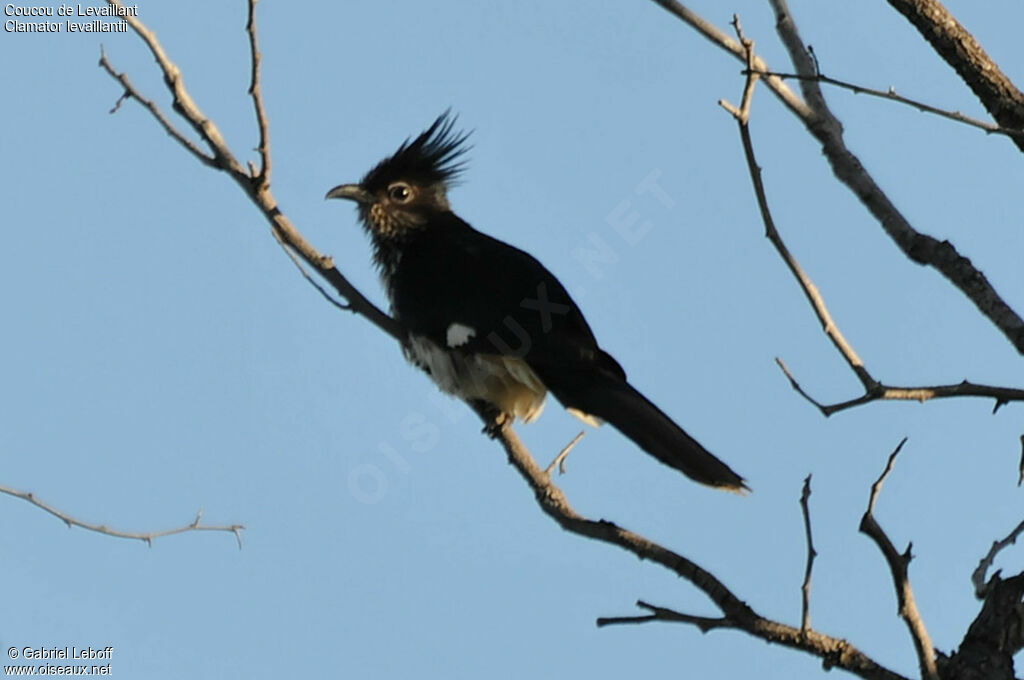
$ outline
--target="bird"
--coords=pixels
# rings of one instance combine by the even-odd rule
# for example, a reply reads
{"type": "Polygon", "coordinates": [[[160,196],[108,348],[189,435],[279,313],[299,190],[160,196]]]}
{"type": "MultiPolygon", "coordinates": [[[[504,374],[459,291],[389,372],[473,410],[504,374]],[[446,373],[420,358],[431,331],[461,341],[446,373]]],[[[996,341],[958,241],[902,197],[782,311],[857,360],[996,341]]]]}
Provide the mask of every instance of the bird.
{"type": "Polygon", "coordinates": [[[447,193],[465,171],[468,133],[455,130],[456,118],[447,110],[417,137],[408,139],[355,183],[337,185],[328,191],[325,198],[355,201],[359,219],[370,239],[375,262],[394,317],[408,335],[403,348],[408,360],[426,372],[441,390],[462,399],[483,404],[499,423],[520,420],[527,424],[539,418],[549,392],[569,411],[591,426],[608,422],[658,461],[707,486],[742,493],[750,490],[743,478],[711,453],[629,383],[621,364],[601,347],[578,305],[555,275],[530,254],[473,228],[453,211],[447,193]]]}

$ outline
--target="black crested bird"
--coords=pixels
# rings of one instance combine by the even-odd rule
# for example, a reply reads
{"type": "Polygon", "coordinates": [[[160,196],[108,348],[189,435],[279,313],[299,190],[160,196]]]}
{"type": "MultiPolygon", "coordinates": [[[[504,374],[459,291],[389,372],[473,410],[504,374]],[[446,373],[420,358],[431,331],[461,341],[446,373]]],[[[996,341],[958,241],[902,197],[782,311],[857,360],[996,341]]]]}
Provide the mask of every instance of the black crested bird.
{"type": "Polygon", "coordinates": [[[486,402],[502,417],[530,422],[540,416],[548,390],[572,413],[594,426],[606,420],[655,458],[700,483],[733,491],[747,491],[743,478],[707,450],[628,383],[620,364],[600,347],[581,312],[559,280],[531,255],[472,228],[451,210],[446,189],[463,169],[466,134],[453,131],[454,120],[445,112],[421,135],[402,144],[397,151],[368,172],[358,184],[342,184],[330,190],[325,197],[355,200],[362,223],[372,238],[374,255],[395,316],[409,334],[405,353],[411,361],[428,372],[440,389],[462,398],[486,402]]]}

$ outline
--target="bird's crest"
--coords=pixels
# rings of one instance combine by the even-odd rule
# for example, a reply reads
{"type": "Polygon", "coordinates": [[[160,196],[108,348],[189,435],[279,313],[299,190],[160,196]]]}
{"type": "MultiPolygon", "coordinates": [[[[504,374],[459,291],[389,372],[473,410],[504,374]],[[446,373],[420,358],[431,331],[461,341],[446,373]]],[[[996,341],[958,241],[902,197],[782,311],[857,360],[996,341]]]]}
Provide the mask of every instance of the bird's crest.
{"type": "Polygon", "coordinates": [[[393,155],[383,160],[363,178],[361,185],[370,192],[376,192],[397,180],[411,181],[423,185],[442,183],[449,185],[466,168],[462,156],[470,149],[464,143],[470,133],[453,130],[457,117],[451,115],[449,110],[441,114],[428,129],[412,140],[407,139],[393,155]]]}

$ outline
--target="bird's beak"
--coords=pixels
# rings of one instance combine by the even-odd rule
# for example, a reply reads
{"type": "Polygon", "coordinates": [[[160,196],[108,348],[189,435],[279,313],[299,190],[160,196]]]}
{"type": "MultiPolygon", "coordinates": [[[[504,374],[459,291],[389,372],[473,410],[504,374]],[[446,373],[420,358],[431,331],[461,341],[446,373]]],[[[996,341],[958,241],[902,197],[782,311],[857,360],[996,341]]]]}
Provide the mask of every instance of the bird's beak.
{"type": "Polygon", "coordinates": [[[342,184],[331,189],[325,196],[326,199],[346,199],[354,201],[361,204],[369,204],[374,202],[373,195],[357,184],[342,184]]]}

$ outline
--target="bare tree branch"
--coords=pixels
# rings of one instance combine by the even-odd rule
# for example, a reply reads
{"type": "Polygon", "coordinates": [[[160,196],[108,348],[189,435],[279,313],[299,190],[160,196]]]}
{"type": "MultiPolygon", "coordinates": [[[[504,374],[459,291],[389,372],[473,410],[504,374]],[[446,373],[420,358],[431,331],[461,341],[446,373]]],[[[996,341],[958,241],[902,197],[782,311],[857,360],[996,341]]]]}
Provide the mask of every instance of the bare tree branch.
{"type": "MultiPolygon", "coordinates": [[[[937,0],[888,0],[889,4],[906,17],[940,56],[951,66],[974,93],[997,122],[1005,128],[1024,131],[1024,95],[990,57],[969,31],[937,0]]],[[[1024,150],[1024,138],[1018,135],[1013,138],[1019,149],[1024,150]]]]}
{"type": "Polygon", "coordinates": [[[849,187],[881,224],[885,230],[908,258],[917,263],[934,267],[974,302],[979,311],[997,326],[1020,353],[1024,354],[1024,320],[1001,298],[982,273],[948,241],[941,241],[917,231],[895,207],[853,153],[846,147],[841,124],[827,106],[818,83],[814,79],[817,69],[805,48],[785,0],[771,0],[777,19],[776,26],[781,39],[788,51],[798,74],[809,77],[800,84],[814,115],[804,121],[809,131],[819,140],[837,178],[849,187]]]}
{"type": "MultiPolygon", "coordinates": [[[[822,322],[826,332],[865,385],[876,383],[833,322],[817,289],[788,250],[774,225],[749,132],[749,107],[745,110],[723,105],[732,113],[738,124],[749,171],[768,236],[798,281],[822,322]]],[[[917,612],[909,582],[904,577],[905,592],[897,582],[901,605],[901,614],[908,612],[904,617],[909,626],[913,622],[912,632],[924,675],[929,680],[936,680],[934,654],[925,657],[918,642],[922,639],[928,643],[923,649],[931,650],[930,640],[917,612]],[[902,606],[909,601],[909,607],[902,606]],[[925,663],[930,658],[930,666],[925,663]],[[925,672],[930,668],[931,674],[925,672]]],[[[801,635],[807,637],[811,631],[809,609],[810,579],[814,555],[807,504],[810,493],[810,477],[807,477],[801,499],[808,544],[808,557],[803,587],[801,635]]],[[[871,514],[878,491],[891,466],[896,454],[903,445],[902,441],[890,459],[889,467],[873,489],[868,511],[861,525],[863,531],[868,520],[877,527],[871,514]]],[[[806,397],[810,399],[779,361],[795,388],[806,397]]],[[[740,36],[741,42],[748,50],[753,51],[753,42],[740,36]]],[[[758,76],[757,72],[748,72],[748,84],[758,76]]],[[[896,562],[889,562],[895,573],[896,562]]],[[[905,560],[909,561],[909,549],[905,560]]],[[[903,564],[904,576],[907,567],[903,564]]],[[[736,21],[738,34],[740,29],[736,21]]],[[[881,533],[882,538],[888,539],[881,533]]]]}
{"type": "Polygon", "coordinates": [[[809,501],[811,493],[811,474],[805,478],[800,499],[800,503],[804,524],[807,547],[807,556],[804,579],[801,587],[802,601],[801,634],[805,635],[811,628],[810,606],[811,580],[814,561],[817,553],[814,547],[810,520],[809,501]]]}
{"type": "Polygon", "coordinates": [[[738,15],[734,14],[731,23],[744,52],[746,60],[747,68],[745,72],[747,76],[739,108],[722,99],[717,103],[731,113],[737,121],[744,125],[749,121],[753,95],[760,75],[754,68],[757,59],[754,49],[754,41],[744,35],[741,23],[738,15]]]}
{"type": "MultiPolygon", "coordinates": [[[[605,520],[593,520],[580,515],[570,504],[564,493],[552,480],[550,475],[538,465],[509,424],[494,424],[491,413],[482,405],[470,404],[482,419],[486,430],[501,443],[511,463],[531,488],[541,509],[566,531],[595,540],[618,546],[642,559],[659,564],[690,582],[711,599],[724,615],[720,618],[692,617],[676,612],[677,617],[670,620],[697,624],[701,622],[713,628],[729,628],[741,630],[760,639],[809,653],[820,658],[826,668],[839,667],[869,680],[897,680],[904,677],[882,666],[847,641],[812,630],[803,633],[798,628],[761,616],[713,575],[692,561],[638,534],[605,520]]],[[[598,624],[623,623],[623,617],[603,617],[598,624]]],[[[663,611],[650,620],[669,620],[663,611]]]]}
{"type": "MultiPolygon", "coordinates": [[[[775,359],[795,390],[816,407],[827,417],[836,412],[878,400],[913,400],[923,402],[931,399],[970,396],[995,399],[994,410],[1011,401],[1024,401],[1024,389],[1018,389],[977,384],[966,381],[954,385],[922,386],[909,387],[885,385],[874,378],[832,317],[820,291],[785,244],[774,222],[768,202],[760,168],[757,162],[749,129],[750,110],[753,88],[761,74],[749,67],[741,107],[736,107],[723,100],[718,103],[731,113],[737,122],[749,173],[765,229],[765,235],[773,245],[800,286],[827,336],[858,378],[865,390],[862,396],[836,404],[827,405],[819,402],[803,389],[781,359],[775,359]]],[[[738,18],[734,17],[733,23],[741,44],[747,51],[747,64],[755,63],[754,42],[743,35],[738,18]]]]}
{"type": "MultiPolygon", "coordinates": [[[[786,246],[774,224],[763,183],[761,169],[756,160],[749,129],[749,122],[751,98],[750,93],[761,74],[748,67],[742,107],[737,108],[722,100],[718,103],[731,112],[738,124],[748,168],[765,229],[765,235],[772,243],[796,279],[819,319],[826,334],[846,360],[869,392],[877,383],[864,366],[862,361],[834,322],[818,289],[786,246]]],[[[753,41],[743,37],[738,20],[734,18],[734,25],[747,54],[747,63],[752,65],[755,61],[753,41]]],[[[791,381],[804,397],[810,398],[791,378],[791,381]]]]}
{"type": "Polygon", "coordinates": [[[898,613],[906,624],[911,635],[919,661],[922,677],[928,680],[938,680],[938,674],[934,648],[922,618],[918,610],[908,575],[908,565],[912,558],[910,544],[902,555],[898,552],[885,532],[874,518],[874,509],[884,481],[893,469],[895,459],[908,439],[904,438],[890,455],[885,469],[876,482],[872,485],[867,509],[860,522],[860,531],[872,539],[882,553],[890,569],[899,604],[898,613]]]}
{"type": "Polygon", "coordinates": [[[262,57],[259,47],[256,23],[256,7],[258,0],[249,0],[248,7],[248,20],[246,29],[249,37],[251,66],[251,78],[249,92],[252,99],[259,132],[259,142],[258,151],[260,155],[260,167],[257,173],[251,173],[258,178],[258,189],[262,190],[268,188],[270,184],[271,168],[269,133],[269,124],[264,105],[261,87],[261,61],[262,57]]]}
{"type": "MultiPolygon", "coordinates": [[[[173,109],[188,122],[213,152],[213,162],[209,164],[226,172],[234,179],[261,211],[273,229],[289,247],[311,266],[347,301],[349,310],[361,315],[400,342],[405,340],[404,332],[399,324],[377,307],[359,291],[334,267],[333,259],[318,252],[301,234],[280,210],[269,186],[269,177],[262,174],[270,167],[267,163],[254,177],[237,161],[216,125],[202,113],[187,91],[179,69],[169,58],[154,34],[137,18],[126,12],[123,18],[150,49],[164,75],[164,80],[173,97],[173,109]]],[[[127,79],[118,79],[134,99],[145,102],[135,88],[129,85],[127,79]]],[[[156,105],[146,105],[159,122],[165,118],[156,105]]],[[[121,8],[119,0],[105,0],[110,6],[121,8]]],[[[263,126],[267,124],[266,118],[258,116],[258,125],[263,126]]],[[[258,54],[257,44],[253,38],[250,43],[252,49],[258,54]]],[[[251,35],[255,34],[255,23],[249,22],[251,35]]],[[[259,78],[256,74],[252,81],[258,85],[259,78]]],[[[111,67],[108,71],[115,78],[115,73],[111,67]]],[[[260,92],[257,86],[254,97],[260,92]]]]}
{"type": "MultiPolygon", "coordinates": [[[[797,281],[818,318],[826,334],[869,392],[877,383],[864,366],[863,362],[846,339],[832,318],[820,292],[785,244],[775,225],[767,199],[761,174],[761,169],[756,160],[748,125],[749,112],[745,115],[735,109],[731,110],[738,124],[748,169],[754,189],[760,211],[765,227],[765,235],[771,242],[797,281]]],[[[758,74],[752,73],[748,78],[748,82],[758,74]]]]}
{"type": "Polygon", "coordinates": [[[217,167],[216,160],[197,146],[180,131],[176,128],[153,101],[142,96],[134,86],[126,74],[117,72],[110,63],[102,46],[99,65],[103,68],[125,88],[122,95],[108,113],[116,113],[126,99],[133,98],[146,107],[168,134],[201,162],[210,167],[217,167]]]}
{"type": "Polygon", "coordinates": [[[318,291],[324,299],[339,309],[345,311],[351,311],[352,309],[350,304],[340,302],[336,299],[317,281],[312,276],[305,268],[301,259],[292,251],[284,240],[280,232],[276,230],[272,230],[272,234],[285,253],[297,268],[304,279],[318,291]]]}
{"type": "Polygon", "coordinates": [[[1005,579],[994,573],[986,591],[981,610],[969,627],[956,652],[948,657],[944,655],[939,658],[939,666],[943,677],[959,680],[1016,680],[1013,657],[1024,647],[1024,573],[1005,579]]]}
{"type": "MultiPolygon", "coordinates": [[[[742,44],[733,39],[726,33],[693,11],[677,0],[652,0],[657,4],[687,24],[703,37],[744,63],[747,69],[763,73],[771,73],[770,69],[760,56],[748,54],[742,44]]],[[[806,119],[814,114],[804,100],[790,88],[782,79],[772,76],[765,76],[764,81],[786,107],[801,119],[806,119]]]]}
{"type": "Polygon", "coordinates": [[[989,134],[1003,135],[1016,139],[1024,138],[1024,130],[1007,128],[966,115],[959,111],[950,111],[898,94],[893,86],[886,90],[882,90],[856,84],[827,76],[819,72],[812,76],[806,76],[794,73],[770,72],[760,72],[760,76],[774,76],[784,80],[792,79],[797,80],[814,80],[820,83],[828,84],[860,94],[871,96],[897,102],[917,109],[922,112],[932,114],[979,129],[989,134]]]}
{"type": "Polygon", "coordinates": [[[713,618],[689,615],[670,609],[653,605],[639,599],[635,605],[652,613],[648,615],[636,616],[602,617],[597,619],[597,626],[602,627],[610,625],[637,624],[659,621],[664,622],[675,622],[692,624],[699,628],[703,634],[717,628],[728,628],[733,626],[726,617],[713,618]]]}
{"type": "MultiPolygon", "coordinates": [[[[763,81],[789,110],[797,116],[820,143],[836,177],[854,193],[908,258],[917,263],[934,267],[975,304],[979,311],[994,324],[1020,353],[1024,354],[1024,321],[999,295],[981,272],[951,244],[915,230],[877,185],[855,155],[844,144],[841,125],[827,107],[815,78],[817,71],[803,46],[784,0],[771,0],[776,12],[778,29],[799,74],[805,78],[801,83],[806,101],[794,93],[782,79],[776,76],[764,76],[763,81]]],[[[741,44],[676,0],[653,0],[714,44],[745,64],[748,70],[764,73],[773,72],[760,57],[754,56],[748,65],[748,57],[741,44]]]]}
{"type": "Polygon", "coordinates": [[[61,520],[70,528],[76,526],[91,531],[114,537],[139,540],[152,547],[152,540],[162,537],[194,531],[217,531],[233,533],[240,549],[242,548],[242,540],[241,531],[245,529],[244,525],[239,524],[225,525],[205,525],[201,523],[203,510],[199,510],[191,523],[180,527],[161,531],[143,532],[130,532],[111,528],[105,525],[86,522],[75,517],[39,499],[31,492],[26,492],[0,485],[0,493],[24,500],[56,517],[61,520]]]}
{"type": "MultiPolygon", "coordinates": [[[[994,541],[989,551],[980,561],[971,578],[977,599],[984,599],[990,590],[992,582],[987,579],[987,572],[992,566],[999,553],[1007,547],[1015,543],[1017,538],[1024,532],[1024,520],[1003,539],[994,541]]],[[[998,570],[993,576],[993,580],[997,580],[999,575],[998,570]]]]}
{"type": "Polygon", "coordinates": [[[1024,435],[1021,435],[1020,439],[1021,445],[1021,454],[1018,467],[1018,480],[1017,485],[1020,486],[1024,483],[1024,435]]]}
{"type": "MultiPolygon", "coordinates": [[[[216,166],[237,175],[245,176],[245,171],[231,152],[217,127],[198,108],[186,89],[181,71],[169,58],[153,32],[131,13],[126,11],[119,0],[106,0],[107,4],[118,10],[118,14],[123,18],[148,47],[163,73],[165,84],[173,95],[173,107],[193,128],[199,137],[207,143],[213,153],[216,166]]],[[[143,102],[133,87],[129,87],[122,81],[130,95],[143,102]]],[[[147,107],[156,116],[155,107],[147,107]]]]}
{"type": "Polygon", "coordinates": [[[781,358],[776,358],[776,362],[790,382],[792,388],[821,411],[826,417],[841,411],[875,401],[883,400],[924,402],[933,399],[960,397],[977,397],[994,399],[993,413],[1009,402],[1024,401],[1024,389],[977,384],[965,380],[955,384],[928,386],[893,386],[877,382],[865,386],[865,393],[856,398],[832,404],[823,404],[808,394],[795,378],[781,358]]]}

